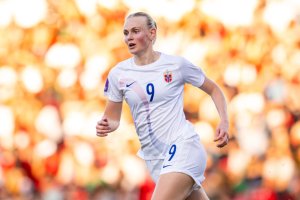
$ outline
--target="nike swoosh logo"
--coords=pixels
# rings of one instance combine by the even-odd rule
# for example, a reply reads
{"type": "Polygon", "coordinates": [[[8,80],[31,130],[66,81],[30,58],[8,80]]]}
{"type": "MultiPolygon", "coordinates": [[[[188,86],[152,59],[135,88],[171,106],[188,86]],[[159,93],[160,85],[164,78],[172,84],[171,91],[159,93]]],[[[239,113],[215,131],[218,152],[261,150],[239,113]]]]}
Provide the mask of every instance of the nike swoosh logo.
{"type": "Polygon", "coordinates": [[[164,165],[163,168],[165,168],[173,165],[164,165]]]}
{"type": "Polygon", "coordinates": [[[126,87],[129,87],[134,83],[136,82],[134,80],[132,83],[128,84],[126,84],[126,87]]]}

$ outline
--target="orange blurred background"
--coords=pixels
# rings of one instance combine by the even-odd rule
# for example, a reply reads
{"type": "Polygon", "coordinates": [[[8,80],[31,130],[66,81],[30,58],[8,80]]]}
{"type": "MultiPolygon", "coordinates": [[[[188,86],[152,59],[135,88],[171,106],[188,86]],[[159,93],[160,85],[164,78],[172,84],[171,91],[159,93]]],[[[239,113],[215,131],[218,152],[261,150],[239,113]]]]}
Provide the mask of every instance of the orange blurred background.
{"type": "Polygon", "coordinates": [[[214,131],[219,119],[211,99],[201,91],[190,86],[185,86],[185,111],[188,119],[193,122],[207,150],[208,158],[206,177],[203,186],[212,200],[287,200],[300,199],[300,14],[300,2],[296,0],[163,0],[87,0],[0,0],[0,199],[30,200],[34,199],[53,200],[73,199],[112,200],[149,200],[155,184],[151,180],[143,162],[135,154],[140,147],[129,110],[125,103],[119,129],[105,138],[96,137],[95,128],[97,120],[101,118],[106,99],[103,95],[103,87],[109,70],[118,62],[130,56],[124,44],[122,31],[124,19],[127,14],[136,11],[146,11],[158,22],[158,35],[154,49],[170,54],[183,56],[202,68],[207,75],[221,86],[227,98],[230,118],[230,134],[232,139],[227,147],[218,149],[213,142],[214,131]]]}

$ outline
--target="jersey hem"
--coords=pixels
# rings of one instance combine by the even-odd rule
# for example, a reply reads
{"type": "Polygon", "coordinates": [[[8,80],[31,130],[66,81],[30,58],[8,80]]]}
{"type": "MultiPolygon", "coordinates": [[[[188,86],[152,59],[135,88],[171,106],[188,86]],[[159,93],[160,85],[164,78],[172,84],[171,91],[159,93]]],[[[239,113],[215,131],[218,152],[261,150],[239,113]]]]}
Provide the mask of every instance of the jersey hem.
{"type": "Polygon", "coordinates": [[[123,98],[122,100],[116,99],[118,98],[113,98],[113,97],[105,94],[104,97],[105,95],[108,99],[109,100],[114,102],[119,103],[123,101],[123,98]]]}

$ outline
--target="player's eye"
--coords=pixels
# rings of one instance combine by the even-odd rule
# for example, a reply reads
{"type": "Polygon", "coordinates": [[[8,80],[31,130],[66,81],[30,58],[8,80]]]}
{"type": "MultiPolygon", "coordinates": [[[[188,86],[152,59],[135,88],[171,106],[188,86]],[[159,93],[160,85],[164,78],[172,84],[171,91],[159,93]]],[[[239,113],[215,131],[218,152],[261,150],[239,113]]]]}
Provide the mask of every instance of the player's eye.
{"type": "Polygon", "coordinates": [[[133,32],[134,33],[138,33],[140,31],[138,29],[134,29],[133,32]]]}

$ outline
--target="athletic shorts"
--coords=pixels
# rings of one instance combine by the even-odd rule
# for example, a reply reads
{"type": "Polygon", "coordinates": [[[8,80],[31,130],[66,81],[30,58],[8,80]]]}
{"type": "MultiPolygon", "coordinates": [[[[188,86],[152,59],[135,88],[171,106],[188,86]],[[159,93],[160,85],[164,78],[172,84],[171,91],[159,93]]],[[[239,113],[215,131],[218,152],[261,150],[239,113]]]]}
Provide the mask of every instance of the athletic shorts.
{"type": "Polygon", "coordinates": [[[198,135],[197,136],[187,139],[175,143],[170,145],[167,153],[165,159],[161,159],[145,160],[147,167],[150,172],[152,179],[156,182],[161,174],[172,172],[178,172],[186,174],[193,178],[195,182],[193,186],[193,190],[197,190],[200,188],[201,184],[205,179],[204,174],[206,166],[206,162],[207,158],[205,149],[200,142],[198,135]]]}

